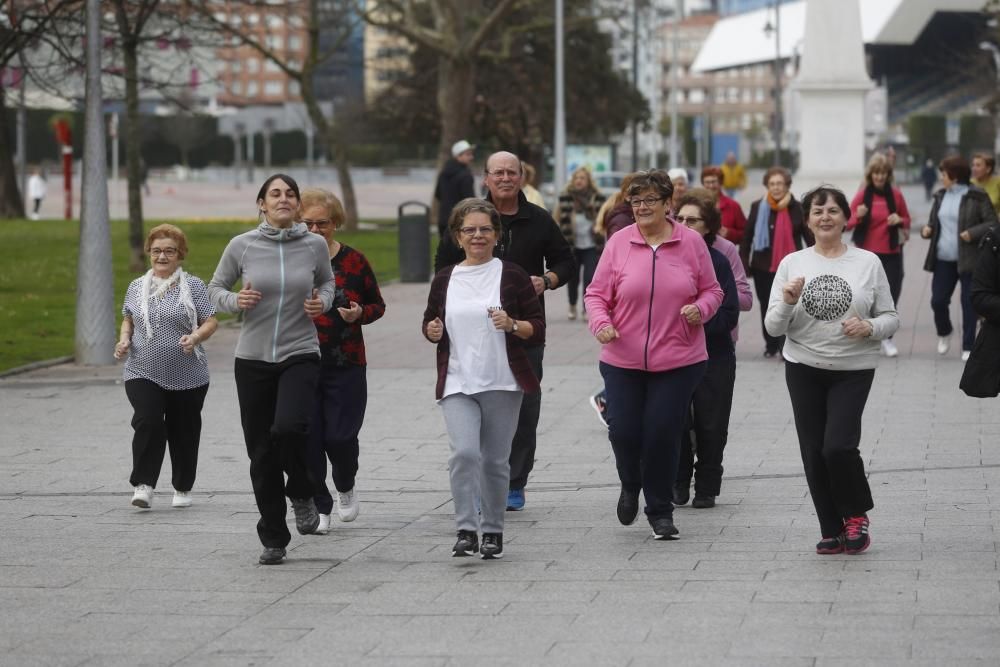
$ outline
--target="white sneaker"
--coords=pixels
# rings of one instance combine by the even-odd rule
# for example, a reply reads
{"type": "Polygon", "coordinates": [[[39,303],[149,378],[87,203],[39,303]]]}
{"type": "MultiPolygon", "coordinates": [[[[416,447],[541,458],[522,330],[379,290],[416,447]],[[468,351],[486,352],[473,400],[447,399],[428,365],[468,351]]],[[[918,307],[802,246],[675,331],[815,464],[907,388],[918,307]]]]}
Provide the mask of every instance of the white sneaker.
{"type": "Polygon", "coordinates": [[[319,513],[319,524],[317,528],[314,532],[314,534],[322,534],[324,535],[329,533],[331,528],[331,515],[327,514],[319,513]]]}
{"type": "Polygon", "coordinates": [[[892,358],[898,356],[898,350],[894,343],[891,339],[886,339],[881,342],[881,346],[882,352],[885,356],[892,358]]]}
{"type": "Polygon", "coordinates": [[[576,306],[569,306],[568,312],[567,314],[567,318],[572,321],[577,319],[577,310],[576,306]]]}
{"type": "Polygon", "coordinates": [[[356,489],[352,489],[344,493],[337,492],[336,509],[339,519],[343,522],[350,522],[355,520],[359,513],[359,501],[356,489]]]}
{"type": "Polygon", "coordinates": [[[961,355],[961,360],[964,362],[968,361],[970,357],[971,353],[972,352],[968,350],[964,350],[961,355]]]}
{"type": "Polygon", "coordinates": [[[950,335],[946,336],[938,337],[937,348],[937,354],[942,355],[947,354],[950,348],[950,340],[951,336],[950,335]]]}
{"type": "Polygon", "coordinates": [[[153,496],[153,489],[150,485],[141,484],[134,487],[134,494],[131,503],[133,506],[144,509],[148,509],[151,507],[153,496]]]}
{"type": "Polygon", "coordinates": [[[183,492],[175,490],[172,502],[172,507],[177,508],[186,508],[192,506],[192,500],[190,492],[183,492]]]}

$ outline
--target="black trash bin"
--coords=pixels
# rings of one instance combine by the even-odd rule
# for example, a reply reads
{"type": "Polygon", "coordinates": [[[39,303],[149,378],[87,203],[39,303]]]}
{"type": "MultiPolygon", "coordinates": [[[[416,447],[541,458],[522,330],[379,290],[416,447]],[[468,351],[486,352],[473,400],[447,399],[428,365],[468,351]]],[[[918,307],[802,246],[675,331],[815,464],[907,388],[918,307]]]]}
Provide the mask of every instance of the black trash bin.
{"type": "Polygon", "coordinates": [[[398,208],[398,249],[400,278],[401,282],[428,282],[431,274],[430,263],[430,229],[429,225],[430,207],[419,201],[408,201],[401,204],[398,208]],[[404,213],[405,207],[421,207],[419,212],[404,213]]]}

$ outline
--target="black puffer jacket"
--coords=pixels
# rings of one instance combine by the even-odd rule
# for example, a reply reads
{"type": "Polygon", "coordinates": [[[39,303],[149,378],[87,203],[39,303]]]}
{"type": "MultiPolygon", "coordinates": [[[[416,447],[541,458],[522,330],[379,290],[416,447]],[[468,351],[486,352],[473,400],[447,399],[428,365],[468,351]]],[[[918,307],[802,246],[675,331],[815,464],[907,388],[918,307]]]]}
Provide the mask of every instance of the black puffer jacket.
{"type": "Polygon", "coordinates": [[[988,322],[1000,327],[1000,224],[993,226],[984,237],[980,245],[973,275],[971,298],[974,310],[988,322]]]}
{"type": "Polygon", "coordinates": [[[452,157],[444,164],[438,177],[435,192],[435,198],[439,201],[438,216],[439,232],[442,238],[447,237],[447,225],[448,219],[455,205],[463,199],[475,196],[473,175],[467,166],[452,157]]]}

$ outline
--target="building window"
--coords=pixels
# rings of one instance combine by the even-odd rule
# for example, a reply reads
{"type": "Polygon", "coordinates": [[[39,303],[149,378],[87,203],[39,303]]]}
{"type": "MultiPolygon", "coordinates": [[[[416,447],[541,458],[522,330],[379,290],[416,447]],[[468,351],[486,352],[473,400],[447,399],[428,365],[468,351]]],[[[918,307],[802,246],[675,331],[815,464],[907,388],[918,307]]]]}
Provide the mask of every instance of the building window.
{"type": "Polygon", "coordinates": [[[267,16],[267,26],[270,28],[279,28],[283,26],[283,21],[281,17],[276,15],[271,14],[267,16]]]}
{"type": "Polygon", "coordinates": [[[246,19],[248,25],[255,26],[259,23],[259,14],[255,13],[248,14],[246,19]]]}
{"type": "Polygon", "coordinates": [[[289,94],[292,96],[299,96],[301,93],[301,86],[299,82],[294,80],[289,82],[288,87],[289,94]]]}
{"type": "Polygon", "coordinates": [[[282,37],[275,35],[268,35],[265,39],[265,43],[268,48],[277,50],[283,48],[283,41],[282,37]]]}
{"type": "Polygon", "coordinates": [[[231,82],[230,88],[230,92],[234,95],[241,95],[243,89],[242,82],[238,80],[231,82]]]}
{"type": "Polygon", "coordinates": [[[288,38],[288,48],[293,51],[297,51],[301,50],[302,46],[302,38],[297,35],[293,35],[288,38]]]}
{"type": "Polygon", "coordinates": [[[237,60],[229,63],[229,68],[232,73],[237,74],[242,72],[242,62],[237,60]]]}
{"type": "Polygon", "coordinates": [[[256,73],[260,71],[260,61],[255,58],[250,58],[246,61],[247,67],[247,71],[251,73],[256,73]]]}
{"type": "Polygon", "coordinates": [[[264,70],[267,72],[277,72],[281,71],[279,67],[275,62],[270,59],[266,59],[264,62],[264,70]]]}
{"type": "Polygon", "coordinates": [[[705,93],[704,89],[700,88],[690,89],[689,96],[689,100],[691,103],[698,104],[704,103],[705,99],[705,93]]]}
{"type": "Polygon", "coordinates": [[[247,96],[256,96],[258,93],[258,83],[255,81],[250,81],[247,85],[246,92],[247,96]]]}
{"type": "Polygon", "coordinates": [[[265,83],[264,90],[265,95],[272,96],[277,96],[282,94],[283,90],[283,86],[282,82],[274,81],[269,81],[265,83]]]}
{"type": "Polygon", "coordinates": [[[756,89],[755,96],[755,101],[758,103],[764,103],[766,96],[765,89],[761,87],[756,89]]]}

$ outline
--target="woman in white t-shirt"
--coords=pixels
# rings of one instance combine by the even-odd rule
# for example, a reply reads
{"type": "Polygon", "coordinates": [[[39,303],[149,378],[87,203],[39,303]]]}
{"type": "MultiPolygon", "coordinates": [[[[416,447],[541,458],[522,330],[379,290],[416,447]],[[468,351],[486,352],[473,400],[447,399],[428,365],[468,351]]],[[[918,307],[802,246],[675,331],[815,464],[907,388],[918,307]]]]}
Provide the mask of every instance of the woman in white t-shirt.
{"type": "Polygon", "coordinates": [[[426,338],[437,345],[437,371],[436,397],[442,407],[451,445],[449,469],[459,537],[452,551],[452,556],[471,556],[478,552],[484,560],[503,557],[503,528],[509,479],[509,458],[523,393],[539,392],[539,385],[521,343],[543,343],[545,323],[540,303],[528,274],[517,265],[492,257],[501,227],[499,212],[486,200],[468,198],[456,204],[449,221],[449,232],[465,253],[464,261],[439,271],[432,283],[421,327],[426,338]],[[479,547],[479,530],[482,529],[482,543],[479,547]]]}
{"type": "Polygon", "coordinates": [[[820,524],[822,540],[816,546],[817,554],[860,553],[870,545],[868,512],[874,505],[860,452],[861,420],[879,358],[881,341],[892,335],[900,325],[886,274],[876,254],[844,243],[841,238],[851,213],[845,194],[829,186],[819,186],[802,199],[808,226],[815,237],[815,246],[786,255],[777,267],[764,323],[770,336],[786,336],[783,352],[787,382],[808,486],[820,524]]]}

